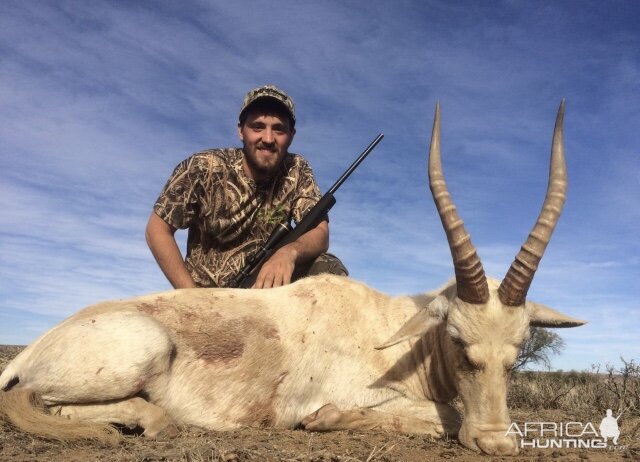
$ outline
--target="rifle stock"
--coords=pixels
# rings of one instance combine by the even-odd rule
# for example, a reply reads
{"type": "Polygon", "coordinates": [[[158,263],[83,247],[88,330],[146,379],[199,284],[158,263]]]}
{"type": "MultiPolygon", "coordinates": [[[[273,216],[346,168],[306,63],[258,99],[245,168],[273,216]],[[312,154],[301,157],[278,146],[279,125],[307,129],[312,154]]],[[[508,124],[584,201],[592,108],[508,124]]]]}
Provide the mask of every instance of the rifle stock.
{"type": "Polygon", "coordinates": [[[323,220],[336,202],[334,195],[335,192],[383,138],[384,134],[379,134],[328,191],[321,198],[294,228],[287,222],[278,224],[268,240],[258,250],[248,257],[244,268],[229,282],[228,287],[238,287],[249,288],[254,284],[262,264],[278,249],[296,240],[323,220]]]}

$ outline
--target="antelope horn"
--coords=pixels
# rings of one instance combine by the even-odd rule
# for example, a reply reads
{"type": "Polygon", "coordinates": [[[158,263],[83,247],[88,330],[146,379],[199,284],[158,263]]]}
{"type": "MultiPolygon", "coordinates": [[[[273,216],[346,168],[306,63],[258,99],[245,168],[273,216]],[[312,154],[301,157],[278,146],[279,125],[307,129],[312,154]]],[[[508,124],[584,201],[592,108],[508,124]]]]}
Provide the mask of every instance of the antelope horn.
{"type": "Polygon", "coordinates": [[[509,306],[519,306],[525,303],[527,293],[535,273],[557,223],[566,197],[567,178],[563,144],[563,120],[566,101],[562,100],[558,112],[555,125],[551,153],[549,180],[546,195],[540,214],[534,227],[515,259],[502,282],[498,291],[499,297],[502,303],[509,306]]]}
{"type": "Polygon", "coordinates": [[[474,304],[482,304],[489,300],[489,294],[487,280],[479,257],[469,235],[465,229],[463,221],[459,217],[456,208],[447,189],[442,170],[440,150],[440,107],[438,102],[436,108],[429,155],[428,175],[430,188],[446,234],[453,260],[457,285],[457,295],[463,301],[474,304]]]}

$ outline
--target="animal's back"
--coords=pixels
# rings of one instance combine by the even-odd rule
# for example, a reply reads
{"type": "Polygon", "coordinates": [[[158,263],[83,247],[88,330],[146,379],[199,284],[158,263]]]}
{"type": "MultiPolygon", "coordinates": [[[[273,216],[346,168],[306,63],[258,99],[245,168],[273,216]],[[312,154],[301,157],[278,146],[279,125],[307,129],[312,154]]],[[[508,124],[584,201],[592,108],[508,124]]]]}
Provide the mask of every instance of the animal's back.
{"type": "Polygon", "coordinates": [[[308,413],[329,402],[348,407],[363,406],[385,399],[388,391],[367,389],[390,365],[385,352],[374,351],[373,346],[403,321],[404,315],[387,311],[388,298],[363,285],[341,277],[320,276],[277,289],[263,291],[220,289],[195,289],[171,291],[120,301],[106,302],[86,308],[47,332],[14,360],[4,373],[18,377],[21,385],[46,395],[50,402],[88,402],[128,397],[142,393],[153,403],[163,407],[176,422],[195,424],[214,429],[227,429],[242,425],[291,426],[308,413]]]}

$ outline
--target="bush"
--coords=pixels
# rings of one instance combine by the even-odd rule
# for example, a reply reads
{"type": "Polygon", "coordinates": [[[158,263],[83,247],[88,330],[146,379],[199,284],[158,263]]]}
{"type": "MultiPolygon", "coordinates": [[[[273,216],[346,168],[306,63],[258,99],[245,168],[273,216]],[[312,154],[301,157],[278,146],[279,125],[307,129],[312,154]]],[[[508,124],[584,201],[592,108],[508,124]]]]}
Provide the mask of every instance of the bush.
{"type": "Polygon", "coordinates": [[[615,415],[622,414],[640,416],[640,366],[633,360],[627,361],[621,358],[622,366],[618,368],[607,364],[604,374],[600,370],[600,365],[594,365],[591,372],[540,372],[532,371],[514,372],[511,377],[508,401],[510,407],[530,410],[549,409],[557,409],[567,411],[575,415],[589,414],[597,410],[612,409],[615,415]]]}

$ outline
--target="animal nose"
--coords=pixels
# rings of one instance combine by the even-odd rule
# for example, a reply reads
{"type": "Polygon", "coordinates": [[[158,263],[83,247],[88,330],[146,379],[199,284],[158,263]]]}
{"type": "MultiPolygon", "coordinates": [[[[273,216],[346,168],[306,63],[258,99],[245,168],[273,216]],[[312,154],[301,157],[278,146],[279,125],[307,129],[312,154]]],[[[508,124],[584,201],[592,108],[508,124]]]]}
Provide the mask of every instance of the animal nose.
{"type": "Polygon", "coordinates": [[[517,455],[519,451],[516,438],[512,435],[506,437],[502,431],[479,436],[476,440],[477,445],[485,454],[497,456],[517,455]]]}

